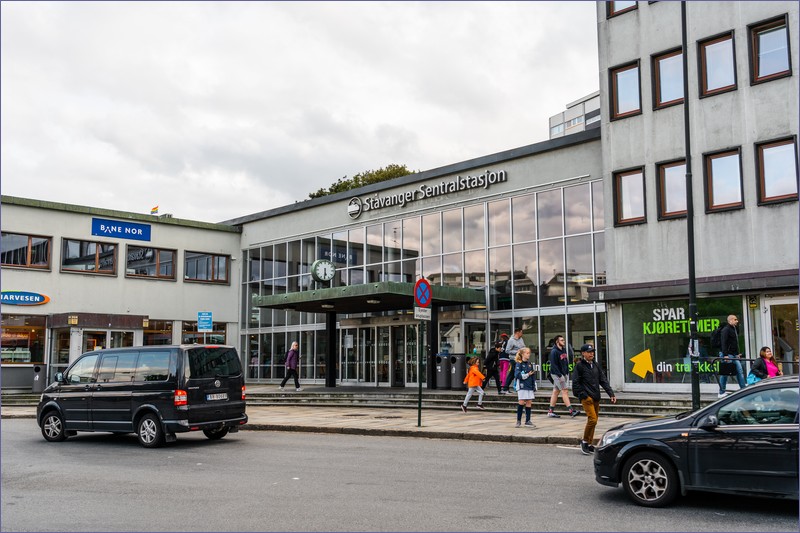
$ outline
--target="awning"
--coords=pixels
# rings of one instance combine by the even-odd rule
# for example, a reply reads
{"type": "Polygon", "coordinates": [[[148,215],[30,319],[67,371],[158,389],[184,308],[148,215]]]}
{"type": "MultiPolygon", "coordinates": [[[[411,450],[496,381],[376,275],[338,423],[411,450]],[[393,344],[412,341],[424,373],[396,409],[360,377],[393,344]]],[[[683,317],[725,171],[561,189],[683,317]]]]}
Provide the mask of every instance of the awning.
{"type": "MultiPolygon", "coordinates": [[[[413,295],[414,283],[389,282],[379,282],[275,295],[254,297],[254,306],[262,308],[282,309],[320,313],[333,312],[342,314],[347,313],[363,313],[407,309],[413,309],[414,305],[413,295]]],[[[439,306],[451,306],[477,304],[481,305],[485,304],[484,290],[432,285],[432,304],[439,306]]]]}

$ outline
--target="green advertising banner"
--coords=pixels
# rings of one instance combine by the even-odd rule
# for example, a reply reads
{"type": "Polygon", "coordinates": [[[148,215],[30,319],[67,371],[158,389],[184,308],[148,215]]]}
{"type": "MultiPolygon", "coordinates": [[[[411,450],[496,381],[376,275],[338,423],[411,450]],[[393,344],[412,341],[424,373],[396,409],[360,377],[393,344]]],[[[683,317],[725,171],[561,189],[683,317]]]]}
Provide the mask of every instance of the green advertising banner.
{"type": "MultiPolygon", "coordinates": [[[[688,350],[690,339],[688,300],[664,300],[648,302],[627,303],[622,305],[625,378],[627,383],[691,383],[691,370],[688,350]]],[[[728,315],[735,314],[741,318],[742,308],[742,297],[700,299],[697,304],[699,317],[697,325],[699,344],[701,382],[715,382],[718,368],[717,353],[712,353],[710,346],[710,337],[713,330],[726,321],[728,315]]],[[[740,324],[739,338],[740,348],[743,353],[744,333],[740,324]]]]}

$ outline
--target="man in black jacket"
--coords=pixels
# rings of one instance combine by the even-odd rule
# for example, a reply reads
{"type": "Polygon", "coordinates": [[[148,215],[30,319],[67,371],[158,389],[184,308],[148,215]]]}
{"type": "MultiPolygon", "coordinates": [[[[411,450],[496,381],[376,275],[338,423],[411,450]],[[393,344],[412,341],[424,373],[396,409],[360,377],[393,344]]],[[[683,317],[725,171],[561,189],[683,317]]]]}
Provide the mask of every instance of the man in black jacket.
{"type": "Polygon", "coordinates": [[[616,403],[616,397],[604,373],[598,364],[594,362],[595,349],[592,345],[584,344],[581,349],[582,360],[575,365],[573,376],[573,393],[581,402],[587,417],[583,438],[580,444],[581,451],[585,456],[594,452],[593,440],[599,412],[600,386],[604,389],[610,398],[612,403],[616,403]]]}
{"type": "MultiPolygon", "coordinates": [[[[719,355],[721,359],[732,360],[735,364],[737,381],[740,388],[745,388],[746,384],[740,359],[737,326],[739,321],[736,315],[729,315],[727,318],[727,325],[720,331],[720,338],[721,350],[719,355]]],[[[721,374],[719,377],[719,391],[718,398],[722,398],[727,394],[726,388],[728,376],[721,374]]]]}
{"type": "Polygon", "coordinates": [[[484,361],[484,367],[485,379],[481,387],[485,390],[487,387],[491,378],[495,379],[499,395],[501,393],[502,387],[501,379],[499,375],[498,367],[500,354],[503,353],[503,342],[499,341],[495,343],[494,348],[488,352],[484,361]]]}

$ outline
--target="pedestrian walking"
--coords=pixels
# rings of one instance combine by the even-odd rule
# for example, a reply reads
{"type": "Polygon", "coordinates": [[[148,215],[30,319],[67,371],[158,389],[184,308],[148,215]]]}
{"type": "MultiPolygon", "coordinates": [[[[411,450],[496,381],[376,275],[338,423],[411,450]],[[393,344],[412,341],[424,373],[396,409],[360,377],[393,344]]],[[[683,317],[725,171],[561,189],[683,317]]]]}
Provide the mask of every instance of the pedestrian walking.
{"type": "MultiPolygon", "coordinates": [[[[500,375],[498,371],[500,353],[503,353],[503,343],[499,341],[495,343],[495,344],[493,349],[488,352],[484,362],[484,366],[485,378],[482,384],[482,388],[485,390],[488,386],[490,379],[494,377],[497,386],[498,394],[500,394],[502,389],[501,384],[500,375]]],[[[506,361],[508,361],[507,353],[506,355],[506,361]]]]}
{"type": "Polygon", "coordinates": [[[553,418],[561,418],[554,411],[559,394],[568,410],[570,416],[574,417],[578,415],[579,411],[572,406],[569,396],[568,388],[569,364],[570,366],[569,355],[564,337],[558,334],[554,340],[554,345],[549,355],[550,371],[551,380],[553,383],[553,387],[550,399],[548,412],[547,416],[553,418]]]}
{"type": "Polygon", "coordinates": [[[511,363],[507,373],[505,374],[501,373],[501,378],[505,380],[502,389],[508,394],[511,383],[514,379],[514,364],[518,351],[526,346],[522,337],[522,328],[516,328],[512,337],[506,342],[505,351],[508,355],[511,363]]]}
{"type": "Polygon", "coordinates": [[[526,347],[521,347],[517,353],[517,361],[514,372],[514,376],[518,384],[517,393],[518,397],[517,416],[516,427],[521,427],[521,420],[523,409],[525,413],[525,426],[536,428],[531,419],[531,408],[536,388],[535,384],[533,367],[529,360],[532,351],[526,347]]]}
{"type": "Polygon", "coordinates": [[[600,386],[606,391],[612,403],[616,403],[616,397],[604,373],[598,364],[594,362],[595,350],[592,345],[584,344],[581,348],[582,359],[575,366],[573,377],[573,393],[581,402],[587,417],[583,438],[580,443],[581,452],[585,455],[593,454],[595,449],[593,445],[595,428],[597,424],[599,414],[600,386]]]}
{"type": "Polygon", "coordinates": [[[482,403],[483,401],[484,391],[481,385],[486,377],[480,372],[479,365],[480,358],[476,356],[469,359],[468,361],[469,369],[463,383],[467,384],[468,388],[463,404],[461,406],[461,410],[466,413],[469,400],[476,390],[478,393],[478,399],[477,408],[481,410],[485,409],[482,403]]]}
{"type": "Polygon", "coordinates": [[[286,374],[279,387],[279,390],[283,391],[286,383],[290,377],[293,377],[296,391],[298,392],[304,390],[300,387],[298,371],[299,361],[299,345],[296,341],[291,344],[291,348],[286,355],[285,364],[286,374]]]}
{"type": "MultiPolygon", "coordinates": [[[[740,389],[747,387],[740,358],[737,326],[739,322],[737,316],[732,314],[727,317],[727,325],[720,331],[720,341],[721,347],[719,355],[721,360],[729,360],[734,362],[736,371],[736,378],[740,389]]],[[[729,375],[719,374],[719,390],[718,399],[727,395],[726,387],[729,375]]]]}

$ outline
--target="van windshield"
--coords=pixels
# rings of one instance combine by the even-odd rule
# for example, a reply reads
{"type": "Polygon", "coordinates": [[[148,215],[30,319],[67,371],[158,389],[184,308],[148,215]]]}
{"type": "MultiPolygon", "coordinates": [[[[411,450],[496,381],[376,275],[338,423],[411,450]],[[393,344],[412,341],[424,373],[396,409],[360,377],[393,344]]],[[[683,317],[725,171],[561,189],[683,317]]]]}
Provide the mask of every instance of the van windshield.
{"type": "Polygon", "coordinates": [[[189,379],[195,379],[225,377],[235,376],[241,374],[241,365],[235,349],[228,347],[198,347],[188,349],[187,352],[189,375],[189,379]]]}

